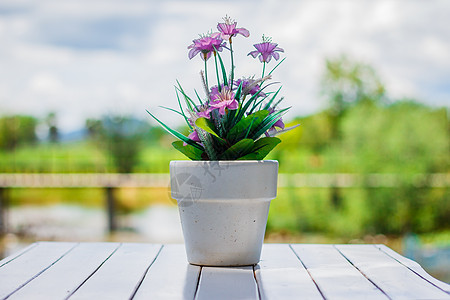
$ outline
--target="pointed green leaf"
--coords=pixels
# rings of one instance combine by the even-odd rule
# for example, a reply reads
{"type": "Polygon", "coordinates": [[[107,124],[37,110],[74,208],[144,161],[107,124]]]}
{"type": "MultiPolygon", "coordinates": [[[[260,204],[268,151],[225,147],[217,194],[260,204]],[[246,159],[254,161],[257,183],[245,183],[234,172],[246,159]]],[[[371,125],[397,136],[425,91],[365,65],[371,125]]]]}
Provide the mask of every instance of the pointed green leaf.
{"type": "Polygon", "coordinates": [[[198,144],[182,134],[170,128],[165,124],[157,118],[147,110],[147,114],[148,113],[166,130],[177,138],[198,149],[203,150],[203,147],[198,144]]]}
{"type": "Polygon", "coordinates": [[[243,139],[233,145],[224,152],[220,157],[220,159],[225,160],[235,160],[239,158],[240,157],[244,156],[250,152],[253,147],[254,143],[254,141],[250,139],[243,139]]]}
{"type": "Polygon", "coordinates": [[[239,140],[239,139],[252,133],[252,131],[256,129],[263,121],[269,114],[269,111],[261,110],[242,119],[230,130],[227,136],[227,140],[234,141],[239,140]]]}
{"type": "Polygon", "coordinates": [[[235,95],[235,99],[239,101],[241,96],[243,84],[243,82],[242,80],[237,90],[236,91],[235,95]]]}
{"type": "Polygon", "coordinates": [[[195,125],[209,133],[215,136],[220,139],[219,135],[215,132],[215,129],[213,124],[209,119],[202,117],[200,117],[195,121],[195,125]]]}
{"type": "Polygon", "coordinates": [[[179,86],[175,88],[177,89],[181,92],[185,99],[186,104],[187,104],[189,109],[192,111],[193,111],[196,106],[192,99],[185,93],[181,85],[177,79],[176,81],[178,85],[179,86]]]}
{"type": "Polygon", "coordinates": [[[178,94],[178,90],[176,88],[176,94],[179,106],[180,107],[180,111],[183,116],[186,123],[191,130],[193,129],[186,116],[183,110],[183,108],[181,104],[181,101],[178,94]]]}
{"type": "Polygon", "coordinates": [[[254,139],[258,139],[261,135],[273,126],[282,116],[290,107],[275,112],[267,116],[264,120],[264,121],[259,124],[258,128],[255,129],[250,137],[250,138],[254,139]]]}
{"type": "Polygon", "coordinates": [[[284,61],[286,58],[287,57],[283,58],[271,71],[267,74],[270,75],[271,75],[274,70],[283,62],[284,62],[284,61]]]}
{"type": "Polygon", "coordinates": [[[219,53],[216,50],[217,56],[219,59],[220,64],[222,72],[222,74],[223,78],[224,86],[228,86],[226,70],[225,69],[224,64],[219,53]]]}
{"type": "Polygon", "coordinates": [[[200,105],[203,105],[203,102],[200,97],[197,91],[194,89],[194,91],[200,103],[200,105]]]}
{"type": "Polygon", "coordinates": [[[264,109],[268,109],[271,105],[280,91],[282,87],[280,86],[277,90],[276,92],[271,99],[265,106],[264,109]]]}
{"type": "Polygon", "coordinates": [[[176,113],[182,116],[183,116],[183,114],[176,110],[168,107],[162,106],[158,106],[165,109],[176,113]]]}
{"type": "Polygon", "coordinates": [[[269,152],[270,152],[282,141],[278,138],[274,137],[266,137],[258,139],[255,143],[250,153],[244,156],[239,158],[239,160],[261,160],[265,158],[269,152]]]}
{"type": "Polygon", "coordinates": [[[173,147],[182,153],[190,159],[193,160],[202,160],[202,155],[204,151],[190,145],[183,145],[183,141],[176,141],[172,143],[173,147]]]}

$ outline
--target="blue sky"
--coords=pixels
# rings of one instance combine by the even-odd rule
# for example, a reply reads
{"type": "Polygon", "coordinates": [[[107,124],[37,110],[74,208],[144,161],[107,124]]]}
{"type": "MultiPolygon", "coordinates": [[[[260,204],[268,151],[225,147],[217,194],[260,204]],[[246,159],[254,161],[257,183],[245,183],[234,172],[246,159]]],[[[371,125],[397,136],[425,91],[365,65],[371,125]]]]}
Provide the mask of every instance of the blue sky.
{"type": "Polygon", "coordinates": [[[238,76],[249,76],[262,72],[258,61],[246,56],[253,44],[259,42],[262,34],[268,35],[284,49],[287,59],[274,74],[274,80],[282,83],[286,106],[293,106],[288,116],[311,114],[323,108],[325,104],[319,93],[320,77],[324,70],[325,59],[345,53],[356,60],[371,64],[383,80],[392,99],[411,97],[434,106],[450,106],[450,1],[324,1],[277,1],[273,0],[243,1],[67,0],[63,1],[43,0],[1,0],[0,5],[0,114],[18,113],[35,115],[41,117],[52,111],[56,112],[63,131],[82,127],[85,119],[111,113],[133,114],[141,118],[147,118],[145,109],[153,110],[169,123],[177,123],[178,117],[158,108],[159,105],[177,107],[173,85],[177,78],[187,91],[201,90],[198,72],[203,68],[199,56],[189,62],[187,46],[200,34],[215,29],[216,23],[227,14],[238,21],[238,25],[247,28],[251,34],[249,38],[236,38],[235,43],[238,76]]]}

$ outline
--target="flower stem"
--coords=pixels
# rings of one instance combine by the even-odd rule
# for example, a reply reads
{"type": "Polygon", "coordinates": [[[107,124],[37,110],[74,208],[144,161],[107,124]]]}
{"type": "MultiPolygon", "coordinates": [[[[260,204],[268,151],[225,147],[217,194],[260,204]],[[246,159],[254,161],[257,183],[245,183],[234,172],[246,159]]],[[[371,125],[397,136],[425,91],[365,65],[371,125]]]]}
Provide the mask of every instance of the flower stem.
{"type": "Polygon", "coordinates": [[[233,86],[234,74],[234,56],[232,45],[232,40],[230,36],[229,41],[230,46],[231,62],[231,70],[230,81],[230,85],[233,86]]]}
{"type": "Polygon", "coordinates": [[[205,73],[205,77],[206,87],[209,88],[208,81],[207,65],[207,56],[208,55],[204,54],[204,63],[205,73]]]}
{"type": "Polygon", "coordinates": [[[266,67],[266,63],[267,62],[263,61],[263,69],[261,78],[264,78],[265,68],[266,67]]]}
{"type": "Polygon", "coordinates": [[[216,73],[217,79],[218,91],[221,92],[221,87],[219,75],[218,71],[217,58],[215,50],[214,52],[214,57],[215,63],[216,73]]]}

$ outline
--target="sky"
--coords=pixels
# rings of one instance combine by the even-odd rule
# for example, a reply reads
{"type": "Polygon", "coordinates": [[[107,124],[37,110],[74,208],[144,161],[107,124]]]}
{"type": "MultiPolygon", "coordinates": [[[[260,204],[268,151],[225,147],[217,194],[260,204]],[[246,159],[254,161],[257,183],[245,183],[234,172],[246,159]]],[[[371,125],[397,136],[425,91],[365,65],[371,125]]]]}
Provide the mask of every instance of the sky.
{"type": "MultiPolygon", "coordinates": [[[[64,132],[82,128],[86,118],[98,118],[107,114],[130,114],[143,119],[149,118],[145,110],[152,111],[169,124],[179,124],[179,116],[158,106],[177,107],[174,85],[178,79],[185,90],[194,97],[194,90],[202,91],[199,72],[204,66],[199,56],[189,61],[187,46],[201,34],[216,30],[216,26],[226,14],[238,22],[238,27],[246,27],[250,32],[250,38],[238,37],[233,42],[236,58],[236,75],[247,77],[261,73],[261,63],[247,55],[264,33],[285,50],[286,59],[273,74],[273,80],[282,84],[281,95],[285,97],[283,105],[292,107],[285,119],[311,114],[325,108],[326,102],[320,95],[320,79],[324,72],[326,59],[345,54],[354,60],[372,65],[386,87],[389,97],[394,100],[409,97],[432,106],[450,106],[450,1],[391,0],[387,1],[352,0],[282,1],[270,0],[248,1],[244,0],[212,1],[103,0],[0,0],[0,115],[13,114],[27,114],[42,118],[50,112],[56,112],[59,126],[64,132]]],[[[271,60],[269,67],[276,64],[271,60]]]]}

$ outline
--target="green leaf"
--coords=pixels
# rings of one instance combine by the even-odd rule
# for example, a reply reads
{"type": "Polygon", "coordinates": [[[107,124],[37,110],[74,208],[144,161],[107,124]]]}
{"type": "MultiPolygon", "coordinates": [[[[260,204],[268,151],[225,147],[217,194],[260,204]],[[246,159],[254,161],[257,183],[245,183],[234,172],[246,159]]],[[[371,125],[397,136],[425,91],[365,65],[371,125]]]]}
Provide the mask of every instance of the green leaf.
{"type": "Polygon", "coordinates": [[[181,92],[185,99],[186,104],[187,104],[189,109],[192,111],[194,111],[194,107],[196,107],[195,103],[193,101],[184,91],[181,85],[177,79],[176,81],[178,85],[179,86],[175,88],[177,89],[181,92]]]}
{"type": "Polygon", "coordinates": [[[190,159],[193,160],[202,160],[202,155],[204,151],[190,145],[183,145],[183,141],[176,141],[172,143],[173,147],[182,153],[190,159]]]}
{"type": "Polygon", "coordinates": [[[220,159],[225,160],[235,160],[242,156],[243,156],[249,153],[253,147],[254,143],[254,141],[250,139],[243,139],[233,145],[224,152],[220,157],[220,159]]]}
{"type": "MultiPolygon", "coordinates": [[[[177,88],[175,86],[176,90],[176,94],[178,102],[180,109],[180,111],[184,118],[186,123],[191,130],[192,128],[192,127],[188,120],[188,119],[185,114],[183,110],[183,106],[182,108],[180,97],[179,97],[177,88]]],[[[150,112],[149,114],[151,115],[150,112]]]]}
{"type": "Polygon", "coordinates": [[[235,97],[234,98],[239,101],[241,96],[243,84],[243,82],[242,80],[235,94],[235,97]]]}
{"type": "Polygon", "coordinates": [[[147,110],[147,114],[148,113],[166,130],[177,138],[198,149],[203,150],[203,147],[199,145],[198,144],[182,134],[172,129],[165,124],[157,118],[147,110]]]}
{"type": "Polygon", "coordinates": [[[263,137],[265,138],[258,139],[254,144],[252,149],[250,153],[244,156],[239,158],[239,160],[262,160],[266,157],[268,153],[272,151],[281,141],[279,138],[273,137],[263,137]]]}
{"type": "Polygon", "coordinates": [[[176,110],[168,107],[162,106],[160,106],[160,107],[173,112],[179,114],[180,116],[184,116],[183,114],[176,110]]]}
{"type": "MultiPolygon", "coordinates": [[[[217,56],[219,59],[220,64],[222,72],[223,79],[224,85],[224,86],[228,86],[227,80],[227,76],[224,64],[219,53],[216,50],[217,56]]],[[[220,87],[220,84],[219,85],[220,87]]]]}
{"type": "Polygon", "coordinates": [[[254,113],[240,120],[229,132],[227,136],[227,140],[234,141],[238,140],[244,136],[248,136],[254,130],[258,127],[269,114],[270,111],[262,110],[254,113]]]}
{"type": "Polygon", "coordinates": [[[255,129],[250,137],[250,138],[255,139],[259,138],[262,134],[272,127],[290,107],[275,112],[267,116],[264,120],[264,121],[259,124],[258,128],[255,129]]]}
{"type": "Polygon", "coordinates": [[[220,139],[221,139],[217,133],[215,132],[215,128],[213,124],[209,119],[203,117],[199,117],[195,122],[195,125],[209,133],[215,136],[220,139]]]}
{"type": "Polygon", "coordinates": [[[270,108],[270,107],[278,94],[280,91],[282,87],[279,87],[278,89],[271,99],[264,107],[264,109],[266,109],[270,108]]]}
{"type": "Polygon", "coordinates": [[[198,94],[198,93],[194,88],[194,91],[200,103],[200,105],[203,105],[203,102],[198,94]]]}
{"type": "Polygon", "coordinates": [[[276,68],[282,63],[283,63],[286,58],[287,57],[283,58],[271,71],[267,74],[270,75],[271,75],[276,68]]]}

